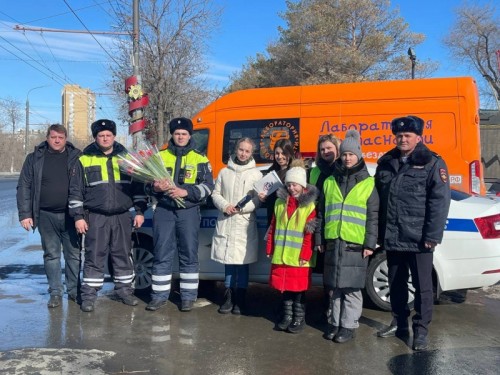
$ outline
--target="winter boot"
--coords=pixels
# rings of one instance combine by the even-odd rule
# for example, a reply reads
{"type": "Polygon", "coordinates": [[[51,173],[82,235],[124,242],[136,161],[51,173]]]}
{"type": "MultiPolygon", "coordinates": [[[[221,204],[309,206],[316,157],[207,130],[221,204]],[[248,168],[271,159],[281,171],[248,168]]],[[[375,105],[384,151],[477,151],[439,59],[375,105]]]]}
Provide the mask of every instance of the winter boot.
{"type": "Polygon", "coordinates": [[[224,295],[224,301],[223,303],[218,310],[219,313],[223,314],[227,314],[231,312],[233,308],[233,301],[234,297],[233,294],[234,294],[232,288],[226,288],[224,295]]]}
{"type": "Polygon", "coordinates": [[[246,290],[247,292],[246,288],[237,288],[236,293],[235,303],[233,307],[232,312],[233,314],[238,315],[244,314],[245,308],[246,290]]]}
{"type": "Polygon", "coordinates": [[[305,293],[301,292],[296,295],[296,296],[293,302],[293,319],[292,323],[288,327],[288,332],[293,333],[300,333],[304,329],[305,325],[305,293]]]}
{"type": "Polygon", "coordinates": [[[286,294],[283,295],[282,309],[283,309],[282,313],[282,317],[281,321],[277,324],[276,328],[282,331],[286,331],[291,323],[292,323],[293,315],[293,307],[292,309],[293,302],[292,298],[286,294]]]}
{"type": "Polygon", "coordinates": [[[334,325],[333,314],[333,306],[334,302],[333,298],[328,295],[328,306],[326,310],[327,326],[327,328],[323,337],[328,340],[333,340],[335,336],[338,332],[339,331],[339,327],[334,325]]]}

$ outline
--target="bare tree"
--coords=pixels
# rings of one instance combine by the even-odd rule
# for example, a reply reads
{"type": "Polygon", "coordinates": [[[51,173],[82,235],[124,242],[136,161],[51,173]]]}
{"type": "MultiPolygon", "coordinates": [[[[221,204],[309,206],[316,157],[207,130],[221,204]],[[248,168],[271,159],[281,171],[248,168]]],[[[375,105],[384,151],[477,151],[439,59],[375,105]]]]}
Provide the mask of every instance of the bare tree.
{"type": "Polygon", "coordinates": [[[17,126],[22,121],[23,115],[22,106],[20,102],[8,96],[7,98],[0,100],[1,115],[2,119],[2,123],[7,126],[12,126],[12,134],[15,134],[17,126]]]}
{"type": "Polygon", "coordinates": [[[477,4],[471,4],[467,2],[455,10],[456,18],[455,23],[446,37],[444,41],[445,45],[449,48],[452,55],[457,62],[461,63],[463,62],[470,63],[474,68],[485,80],[494,94],[489,93],[489,97],[493,96],[496,103],[497,108],[500,108],[499,104],[500,100],[500,73],[498,70],[498,63],[496,60],[496,51],[500,49],[500,19],[497,14],[495,6],[491,3],[482,6],[477,4]]]}
{"type": "MultiPolygon", "coordinates": [[[[178,116],[191,116],[212,99],[213,93],[205,87],[207,86],[201,75],[208,69],[205,60],[208,37],[218,27],[221,11],[209,0],[142,0],[140,4],[140,69],[143,91],[149,95],[149,106],[147,110],[149,125],[147,130],[150,138],[156,139],[158,144],[163,144],[167,136],[164,125],[170,118],[178,116]]],[[[132,47],[130,40],[120,42],[120,55],[116,57],[118,63],[111,67],[113,79],[110,84],[116,92],[123,95],[124,79],[133,74],[131,65],[132,47]]],[[[119,0],[115,11],[121,23],[121,28],[130,30],[132,23],[129,0],[119,0]]]]}
{"type": "MultiPolygon", "coordinates": [[[[391,10],[389,0],[303,0],[297,2],[287,1],[287,9],[282,17],[287,23],[287,28],[279,28],[280,36],[278,41],[270,44],[267,48],[267,54],[258,54],[255,58],[251,58],[240,73],[232,77],[232,84],[229,91],[253,87],[262,87],[360,81],[405,78],[411,78],[411,64],[406,54],[409,46],[413,47],[423,42],[424,35],[411,32],[408,25],[399,15],[399,10],[391,10]]],[[[436,62],[422,61],[417,66],[417,76],[427,76],[437,68],[436,62]]]]}

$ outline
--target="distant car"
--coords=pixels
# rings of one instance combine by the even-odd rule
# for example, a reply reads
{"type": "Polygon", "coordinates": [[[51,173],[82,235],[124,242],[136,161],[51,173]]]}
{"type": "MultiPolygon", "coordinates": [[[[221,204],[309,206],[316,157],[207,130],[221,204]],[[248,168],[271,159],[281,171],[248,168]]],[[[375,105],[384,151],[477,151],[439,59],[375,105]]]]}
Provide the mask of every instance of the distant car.
{"type": "MultiPolygon", "coordinates": [[[[433,275],[435,288],[438,296],[442,291],[477,288],[492,285],[500,281],[500,198],[472,196],[465,193],[452,190],[452,199],[442,245],[437,246],[434,255],[434,266],[433,275]]],[[[200,227],[199,244],[200,279],[211,280],[224,280],[224,266],[210,259],[212,236],[216,224],[218,212],[215,208],[207,206],[201,209],[202,218],[200,227]]],[[[366,295],[373,304],[383,310],[390,311],[390,299],[386,258],[384,250],[380,249],[370,258],[365,291],[366,295]]],[[[136,282],[136,289],[148,288],[151,284],[152,251],[151,220],[147,212],[145,225],[134,233],[133,259],[135,264],[136,282]]],[[[257,213],[257,222],[259,230],[259,262],[250,265],[250,280],[254,282],[267,283],[271,264],[265,254],[264,234],[267,229],[267,220],[265,208],[260,208],[257,213]]],[[[313,273],[313,283],[322,286],[322,275],[313,273]]],[[[372,164],[370,170],[375,171],[372,164]]]]}

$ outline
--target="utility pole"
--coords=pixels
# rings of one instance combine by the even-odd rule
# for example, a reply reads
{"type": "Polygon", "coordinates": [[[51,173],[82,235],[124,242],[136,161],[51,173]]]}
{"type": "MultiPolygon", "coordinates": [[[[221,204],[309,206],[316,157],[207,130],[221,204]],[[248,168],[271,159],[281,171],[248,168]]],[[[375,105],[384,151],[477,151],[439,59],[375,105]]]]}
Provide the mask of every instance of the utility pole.
{"type": "Polygon", "coordinates": [[[48,85],[41,85],[43,86],[39,86],[31,88],[27,93],[26,98],[26,103],[25,122],[26,120],[25,127],[25,140],[24,145],[25,151],[25,155],[28,155],[29,151],[29,117],[30,113],[29,94],[34,90],[50,86],[48,85]]]}
{"type": "MultiPolygon", "coordinates": [[[[148,105],[149,100],[147,95],[143,95],[141,85],[141,81],[139,69],[139,0],[133,0],[133,76],[126,79],[125,86],[125,90],[128,95],[129,109],[129,113],[131,117],[129,128],[129,135],[132,135],[134,150],[142,146],[144,142],[144,130],[146,123],[143,109],[148,105]]],[[[41,28],[33,28],[16,25],[14,29],[18,31],[58,32],[69,33],[96,34],[131,35],[127,32],[92,31],[72,30],[41,28]]],[[[29,119],[29,114],[27,114],[27,122],[29,119]]],[[[27,100],[27,109],[29,104],[27,100]]]]}
{"type": "Polygon", "coordinates": [[[129,113],[131,117],[129,129],[129,134],[132,135],[133,147],[134,150],[144,148],[144,129],[146,125],[146,121],[144,117],[144,107],[148,105],[149,101],[148,96],[143,94],[141,86],[141,78],[139,68],[139,18],[139,0],[133,0],[133,76],[125,80],[125,90],[129,96],[129,113]]]}
{"type": "Polygon", "coordinates": [[[411,61],[411,78],[412,80],[415,79],[415,71],[416,59],[416,55],[412,47],[410,47],[407,52],[409,57],[411,61]]]}

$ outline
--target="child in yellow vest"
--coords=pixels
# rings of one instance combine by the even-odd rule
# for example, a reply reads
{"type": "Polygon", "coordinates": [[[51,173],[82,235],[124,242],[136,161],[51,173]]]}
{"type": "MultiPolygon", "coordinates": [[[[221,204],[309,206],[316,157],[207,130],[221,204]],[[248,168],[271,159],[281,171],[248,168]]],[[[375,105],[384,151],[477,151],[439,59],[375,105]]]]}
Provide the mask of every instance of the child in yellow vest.
{"type": "Polygon", "coordinates": [[[305,325],[305,291],[309,289],[311,281],[311,259],[313,255],[313,236],[316,226],[315,202],[319,193],[315,186],[307,184],[306,171],[302,160],[298,159],[292,162],[285,178],[286,189],[282,188],[278,190],[276,202],[274,208],[274,212],[268,234],[266,252],[271,261],[270,286],[282,292],[283,298],[282,320],[277,325],[277,329],[294,333],[298,333],[302,331],[305,325]]]}

